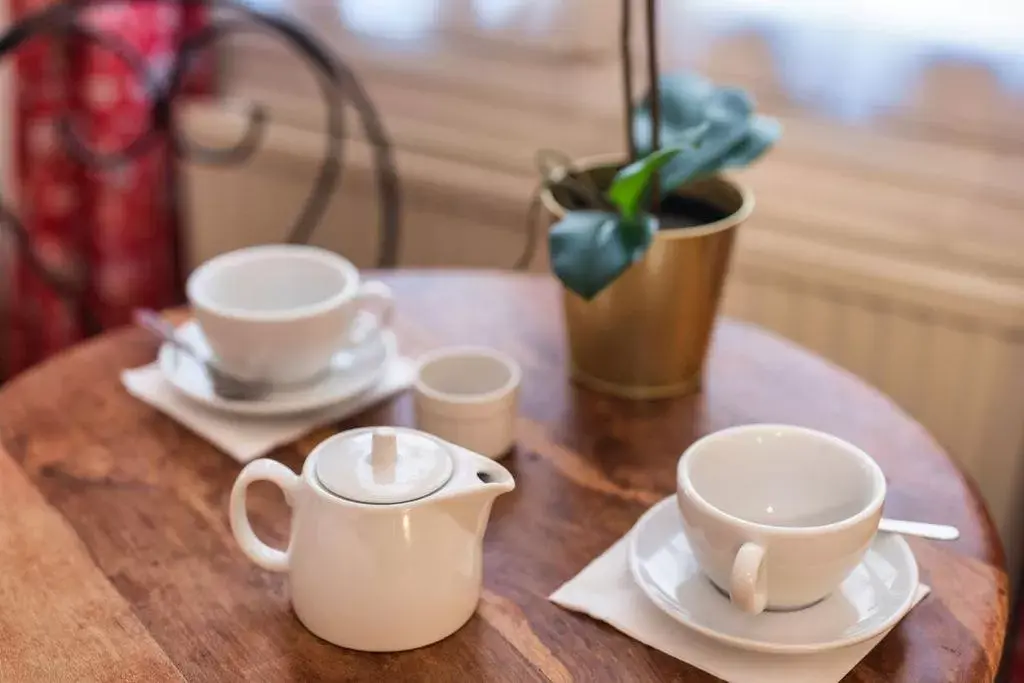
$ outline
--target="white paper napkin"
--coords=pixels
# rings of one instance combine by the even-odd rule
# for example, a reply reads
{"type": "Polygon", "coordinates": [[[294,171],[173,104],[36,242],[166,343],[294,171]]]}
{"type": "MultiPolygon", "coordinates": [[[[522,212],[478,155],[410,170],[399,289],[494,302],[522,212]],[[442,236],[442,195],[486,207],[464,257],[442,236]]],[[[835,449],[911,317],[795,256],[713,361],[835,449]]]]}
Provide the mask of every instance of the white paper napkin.
{"type": "Polygon", "coordinates": [[[269,452],[276,447],[289,443],[320,427],[356,414],[367,408],[408,388],[414,380],[416,370],[414,362],[407,358],[399,358],[391,362],[380,382],[362,394],[319,411],[292,416],[270,417],[237,416],[211,410],[193,402],[178,393],[164,377],[157,363],[125,371],[121,375],[122,382],[130,394],[164,413],[219,448],[239,462],[246,463],[269,452]]]}
{"type": "MultiPolygon", "coordinates": [[[[549,599],[565,608],[586,614],[609,624],[634,639],[731,683],[837,683],[884,638],[885,634],[856,645],[831,651],[804,655],[777,655],[740,650],[715,641],[687,628],[659,610],[636,585],[628,568],[628,534],[551,595],[549,599]]],[[[915,605],[931,591],[922,583],[918,588],[915,605]]]]}

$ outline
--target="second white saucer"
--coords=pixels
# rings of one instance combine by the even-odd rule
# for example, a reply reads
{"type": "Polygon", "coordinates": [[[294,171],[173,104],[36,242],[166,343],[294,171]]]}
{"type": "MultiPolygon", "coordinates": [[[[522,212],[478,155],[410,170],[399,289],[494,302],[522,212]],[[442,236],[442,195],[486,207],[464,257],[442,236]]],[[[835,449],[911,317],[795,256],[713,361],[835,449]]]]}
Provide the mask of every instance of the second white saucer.
{"type": "Polygon", "coordinates": [[[794,612],[768,612],[757,615],[749,615],[734,607],[700,570],[683,530],[676,499],[673,495],[655,505],[639,520],[631,533],[629,548],[630,569],[637,584],[660,609],[677,621],[711,638],[742,649],[774,653],[807,653],[849,646],[883,633],[895,625],[914,604],[919,582],[918,565],[906,541],[898,535],[878,534],[861,563],[844,581],[835,593],[813,606],[794,612]]]}
{"type": "MultiPolygon", "coordinates": [[[[260,416],[288,415],[324,408],[357,395],[373,386],[380,378],[390,362],[397,358],[397,344],[393,333],[387,331],[369,334],[358,345],[337,354],[333,359],[331,370],[322,380],[298,387],[277,389],[263,399],[250,401],[228,400],[216,395],[209,378],[199,363],[167,344],[161,346],[157,360],[161,371],[174,388],[188,398],[215,410],[241,415],[260,416]]],[[[209,353],[209,348],[201,329],[195,320],[189,320],[177,328],[177,334],[200,353],[209,353]]]]}

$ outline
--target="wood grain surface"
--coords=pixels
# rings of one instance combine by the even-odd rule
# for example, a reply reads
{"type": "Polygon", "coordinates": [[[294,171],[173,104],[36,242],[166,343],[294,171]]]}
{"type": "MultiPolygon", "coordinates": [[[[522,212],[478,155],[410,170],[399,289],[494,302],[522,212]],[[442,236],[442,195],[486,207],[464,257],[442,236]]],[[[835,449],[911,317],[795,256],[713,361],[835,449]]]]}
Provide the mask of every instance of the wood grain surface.
{"type": "MultiPolygon", "coordinates": [[[[890,483],[888,515],[956,524],[962,540],[948,544],[911,541],[932,592],[847,678],[855,682],[990,681],[998,667],[1007,616],[1007,584],[999,542],[976,492],[929,435],[885,398],[850,375],[756,328],[723,320],[716,333],[703,395],[642,404],[613,400],[575,388],[567,382],[558,287],[545,277],[462,273],[401,272],[384,276],[397,294],[400,344],[409,354],[452,343],[488,344],[512,354],[525,369],[516,450],[506,462],[519,487],[496,501],[485,544],[485,592],[476,616],[457,634],[426,649],[390,655],[351,652],[326,644],[305,631],[290,611],[286,578],[257,568],[236,548],[227,522],[227,499],[240,465],[158,412],[129,397],[118,382],[119,370],[152,361],[157,345],[139,330],[119,330],[77,348],[13,380],[0,393],[0,676],[5,681],[64,680],[321,681],[708,681],[714,678],[636,642],[595,620],[557,608],[545,597],[626,532],[644,510],[674,489],[674,466],[682,450],[702,433],[753,421],[788,422],[830,431],[864,448],[879,461],[890,483]]],[[[339,429],[372,424],[411,424],[411,401],[403,397],[271,454],[296,470],[315,443],[339,429]]],[[[290,520],[281,495],[270,487],[254,486],[249,493],[251,518],[265,539],[281,543],[290,520]]]]}

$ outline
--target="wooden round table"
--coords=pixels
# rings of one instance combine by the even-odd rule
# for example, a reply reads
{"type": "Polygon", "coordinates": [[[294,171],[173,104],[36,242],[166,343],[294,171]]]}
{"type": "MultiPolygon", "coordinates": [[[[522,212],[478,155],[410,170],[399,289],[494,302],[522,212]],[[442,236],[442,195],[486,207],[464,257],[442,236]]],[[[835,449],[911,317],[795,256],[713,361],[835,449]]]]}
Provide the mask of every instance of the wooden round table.
{"type": "MultiPolygon", "coordinates": [[[[0,393],[0,680],[348,681],[624,680],[703,681],[714,679],[595,620],[556,607],[546,597],[629,530],[643,510],[674,491],[674,468],[680,454],[697,436],[749,421],[792,423],[829,431],[864,448],[879,461],[890,482],[888,515],[956,524],[963,534],[955,544],[910,540],[932,593],[850,675],[851,682],[991,681],[999,663],[1007,616],[1007,585],[1001,547],[978,494],[932,438],[891,402],[852,376],[758,328],[723,320],[715,336],[703,394],[675,400],[633,404],[578,390],[567,379],[558,287],[550,278],[447,272],[399,272],[383,276],[397,293],[399,344],[409,354],[453,343],[488,344],[514,355],[524,368],[516,451],[506,461],[519,487],[496,501],[485,544],[485,590],[476,616],[455,635],[426,649],[390,655],[350,652],[324,643],[303,629],[290,611],[286,578],[257,568],[238,551],[227,522],[227,495],[241,466],[160,413],[129,397],[119,384],[119,371],[152,361],[157,345],[140,330],[123,329],[86,343],[11,381],[0,393]]],[[[372,424],[412,424],[407,395],[270,454],[296,470],[316,442],[339,429],[372,424]]],[[[277,490],[257,486],[250,490],[250,515],[266,540],[281,544],[289,525],[289,512],[277,490]]]]}

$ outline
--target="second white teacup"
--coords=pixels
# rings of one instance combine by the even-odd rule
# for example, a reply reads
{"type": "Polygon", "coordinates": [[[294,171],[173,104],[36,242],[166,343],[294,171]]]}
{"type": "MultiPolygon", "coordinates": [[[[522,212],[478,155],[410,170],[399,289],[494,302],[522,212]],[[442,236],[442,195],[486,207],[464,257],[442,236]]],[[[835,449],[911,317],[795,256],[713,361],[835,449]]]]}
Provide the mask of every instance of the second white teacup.
{"type": "Polygon", "coordinates": [[[469,346],[444,348],[425,354],[419,361],[418,375],[413,387],[416,425],[419,429],[493,459],[500,459],[513,447],[518,394],[522,373],[517,363],[510,357],[493,349],[469,346]]]}
{"type": "Polygon", "coordinates": [[[202,264],[188,278],[187,295],[195,316],[220,368],[239,377],[288,384],[310,380],[327,370],[334,355],[351,342],[353,323],[361,311],[370,311],[377,316],[381,327],[390,326],[393,300],[389,287],[380,282],[361,282],[359,272],[353,264],[338,254],[312,246],[280,244],[245,248],[218,256],[202,264]]]}
{"type": "Polygon", "coordinates": [[[886,489],[883,472],[865,452],[837,437],[805,428],[776,425],[750,425],[723,430],[696,441],[681,457],[677,472],[677,495],[685,532],[703,572],[741,609],[754,615],[766,609],[791,610],[809,606],[831,594],[861,560],[877,531],[886,489]]]}

